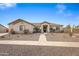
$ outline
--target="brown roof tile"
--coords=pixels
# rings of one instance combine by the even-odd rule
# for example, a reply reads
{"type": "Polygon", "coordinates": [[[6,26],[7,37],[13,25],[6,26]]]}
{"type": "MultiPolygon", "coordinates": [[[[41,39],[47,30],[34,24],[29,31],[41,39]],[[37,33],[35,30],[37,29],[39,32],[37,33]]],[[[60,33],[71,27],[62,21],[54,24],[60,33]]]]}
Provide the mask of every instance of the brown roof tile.
{"type": "Polygon", "coordinates": [[[18,19],[16,20],[11,22],[7,25],[14,24],[15,24],[21,21],[24,22],[28,23],[34,26],[35,25],[22,19],[18,19]]]}
{"type": "Polygon", "coordinates": [[[17,19],[17,20],[11,22],[7,25],[14,24],[15,24],[19,22],[20,21],[22,21],[30,24],[34,26],[39,26],[40,28],[41,24],[46,23],[51,24],[49,25],[60,26],[64,26],[62,25],[57,24],[53,23],[50,23],[46,21],[45,21],[41,23],[31,23],[21,19],[17,19]]]}

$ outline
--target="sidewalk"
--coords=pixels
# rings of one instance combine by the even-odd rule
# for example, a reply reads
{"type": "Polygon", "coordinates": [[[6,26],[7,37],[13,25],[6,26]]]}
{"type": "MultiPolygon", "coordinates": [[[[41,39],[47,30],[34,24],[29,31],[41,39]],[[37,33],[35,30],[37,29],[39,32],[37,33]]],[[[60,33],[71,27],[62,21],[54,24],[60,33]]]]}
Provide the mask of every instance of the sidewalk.
{"type": "Polygon", "coordinates": [[[0,44],[6,44],[19,45],[31,45],[44,46],[54,46],[67,47],[79,47],[79,42],[46,42],[42,43],[37,41],[17,41],[19,40],[15,41],[10,40],[2,41],[1,39],[0,44]]]}
{"type": "Polygon", "coordinates": [[[46,38],[45,33],[43,34],[41,34],[39,38],[39,42],[43,43],[47,41],[46,38]]]}

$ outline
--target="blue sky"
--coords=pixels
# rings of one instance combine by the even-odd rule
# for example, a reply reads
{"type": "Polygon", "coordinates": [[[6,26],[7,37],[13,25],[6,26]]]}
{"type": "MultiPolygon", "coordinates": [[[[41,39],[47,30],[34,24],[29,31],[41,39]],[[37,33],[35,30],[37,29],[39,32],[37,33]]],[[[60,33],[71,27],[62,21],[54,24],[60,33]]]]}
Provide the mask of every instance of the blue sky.
{"type": "Polygon", "coordinates": [[[64,25],[72,24],[73,25],[79,25],[79,4],[75,3],[76,4],[72,3],[0,3],[0,24],[4,24],[3,25],[7,26],[8,23],[17,19],[20,18],[32,23],[35,23],[38,22],[36,23],[46,21],[59,24],[64,25]]]}

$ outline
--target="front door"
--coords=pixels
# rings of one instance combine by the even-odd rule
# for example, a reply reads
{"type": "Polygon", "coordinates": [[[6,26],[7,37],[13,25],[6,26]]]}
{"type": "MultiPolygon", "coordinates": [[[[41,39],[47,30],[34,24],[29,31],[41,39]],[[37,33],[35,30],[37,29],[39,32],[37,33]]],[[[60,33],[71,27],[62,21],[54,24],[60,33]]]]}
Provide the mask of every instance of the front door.
{"type": "Polygon", "coordinates": [[[47,32],[47,25],[43,25],[43,32],[47,32]]]}

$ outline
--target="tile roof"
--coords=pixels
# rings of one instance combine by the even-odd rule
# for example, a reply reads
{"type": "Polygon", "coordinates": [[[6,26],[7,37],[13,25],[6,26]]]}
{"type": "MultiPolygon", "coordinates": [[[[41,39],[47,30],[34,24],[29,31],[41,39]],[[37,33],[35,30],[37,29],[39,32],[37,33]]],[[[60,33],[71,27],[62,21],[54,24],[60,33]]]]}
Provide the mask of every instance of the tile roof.
{"type": "Polygon", "coordinates": [[[8,28],[1,24],[0,25],[1,26],[5,28],[8,29],[8,28]]]}
{"type": "Polygon", "coordinates": [[[34,26],[35,25],[22,19],[18,19],[16,20],[11,22],[7,25],[13,24],[19,21],[22,21],[30,24],[34,26]]]}
{"type": "Polygon", "coordinates": [[[51,24],[49,25],[60,26],[64,26],[62,25],[57,24],[53,23],[50,23],[46,21],[45,21],[41,23],[31,23],[21,19],[17,19],[17,20],[10,22],[8,25],[15,23],[19,21],[22,21],[30,24],[34,26],[41,26],[41,24],[46,23],[51,24]]]}

